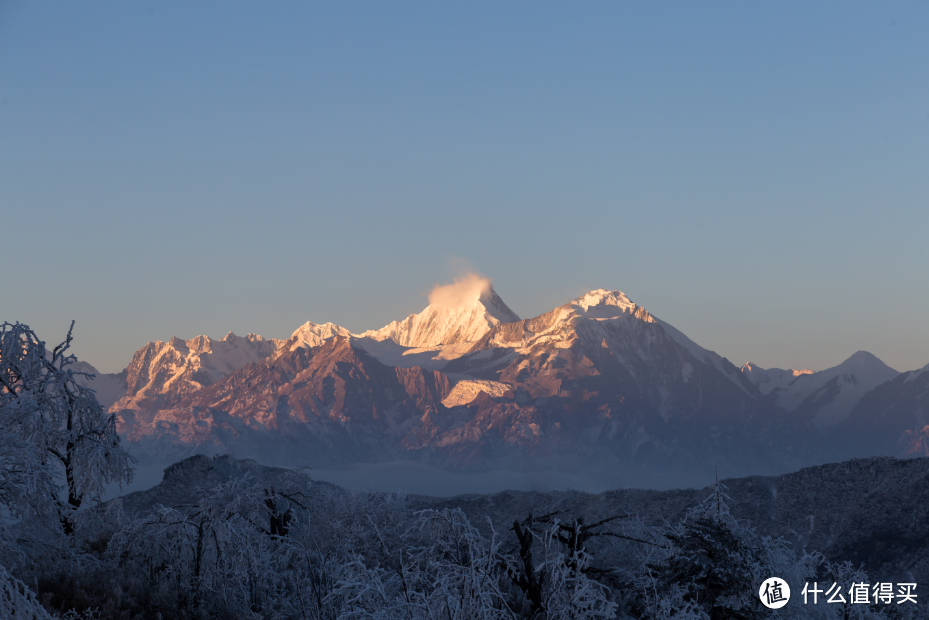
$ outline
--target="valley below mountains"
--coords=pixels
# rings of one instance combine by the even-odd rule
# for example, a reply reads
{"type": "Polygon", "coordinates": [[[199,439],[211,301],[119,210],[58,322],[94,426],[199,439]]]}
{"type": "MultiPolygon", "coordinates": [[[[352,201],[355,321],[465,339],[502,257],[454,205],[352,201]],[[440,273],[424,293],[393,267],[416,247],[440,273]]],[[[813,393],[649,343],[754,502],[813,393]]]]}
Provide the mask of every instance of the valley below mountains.
{"type": "Polygon", "coordinates": [[[145,344],[121,374],[99,374],[87,383],[116,418],[125,445],[143,466],[163,466],[197,453],[243,456],[271,465],[337,468],[351,465],[408,462],[447,472],[540,471],[622,476],[622,486],[654,486],[655,476],[694,476],[707,483],[717,469],[724,476],[773,475],[857,456],[929,456],[929,366],[901,374],[863,350],[836,366],[824,371],[763,369],[749,363],[740,367],[698,344],[618,291],[596,290],[532,319],[520,320],[484,279],[471,278],[436,290],[425,310],[379,329],[356,334],[334,324],[305,323],[286,341],[230,334],[218,341],[206,336],[145,344]]]}

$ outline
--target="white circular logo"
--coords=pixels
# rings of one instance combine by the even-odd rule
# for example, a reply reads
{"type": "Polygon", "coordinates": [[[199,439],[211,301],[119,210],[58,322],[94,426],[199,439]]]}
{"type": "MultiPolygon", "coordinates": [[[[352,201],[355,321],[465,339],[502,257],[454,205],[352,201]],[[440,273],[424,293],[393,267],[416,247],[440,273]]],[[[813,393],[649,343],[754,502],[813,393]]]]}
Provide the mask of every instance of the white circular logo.
{"type": "Polygon", "coordinates": [[[771,609],[778,609],[786,605],[790,597],[790,588],[784,579],[773,577],[765,580],[761,585],[759,589],[759,597],[762,603],[767,607],[771,609]]]}

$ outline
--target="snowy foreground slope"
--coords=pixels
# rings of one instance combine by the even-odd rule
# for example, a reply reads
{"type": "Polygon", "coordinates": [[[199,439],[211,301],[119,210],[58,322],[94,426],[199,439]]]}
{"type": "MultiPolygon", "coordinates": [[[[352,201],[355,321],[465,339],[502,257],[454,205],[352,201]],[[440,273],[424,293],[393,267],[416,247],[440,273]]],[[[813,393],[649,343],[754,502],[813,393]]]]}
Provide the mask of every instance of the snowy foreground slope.
{"type": "Polygon", "coordinates": [[[160,466],[195,453],[226,453],[286,466],[343,467],[353,464],[408,461],[448,471],[550,471],[583,476],[605,471],[622,472],[631,484],[662,476],[701,473],[706,479],[717,465],[730,474],[775,474],[854,455],[918,455],[926,453],[923,380],[909,380],[864,351],[835,367],[819,372],[741,367],[701,346],[618,291],[595,290],[538,317],[520,321],[485,280],[435,294],[423,312],[357,336],[336,325],[305,323],[288,340],[267,340],[255,335],[152,342],[138,351],[124,374],[101,377],[101,386],[127,446],[146,466],[160,466]],[[891,400],[894,404],[893,423],[877,430],[891,400]]]}
{"type": "Polygon", "coordinates": [[[35,596],[26,602],[44,612],[23,617],[50,618],[45,609],[66,618],[129,618],[169,620],[294,620],[312,618],[407,620],[668,620],[788,618],[826,620],[913,620],[926,617],[922,586],[929,578],[929,459],[869,458],[806,468],[789,475],[727,479],[707,488],[661,491],[626,489],[594,494],[576,492],[507,492],[446,498],[355,491],[313,480],[306,472],[263,466],[252,460],[197,455],[169,466],[160,484],[84,511],[72,540],[50,539],[60,546],[52,555],[36,545],[30,563],[16,566],[14,586],[35,596]],[[814,581],[826,589],[836,582],[844,594],[868,583],[854,602],[806,604],[801,592],[814,581]],[[768,612],[758,594],[771,576],[790,587],[792,595],[777,615],[768,612]],[[888,601],[872,585],[907,583],[917,598],[905,602],[893,584],[888,601]]]}

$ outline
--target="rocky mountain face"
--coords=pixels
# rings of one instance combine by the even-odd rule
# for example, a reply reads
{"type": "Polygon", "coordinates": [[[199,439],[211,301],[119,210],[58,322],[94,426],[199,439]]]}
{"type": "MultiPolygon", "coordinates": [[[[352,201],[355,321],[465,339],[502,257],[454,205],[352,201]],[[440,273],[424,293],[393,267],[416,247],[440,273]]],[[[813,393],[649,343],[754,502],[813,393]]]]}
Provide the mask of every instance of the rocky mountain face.
{"type": "Polygon", "coordinates": [[[167,406],[229,374],[244,365],[265,359],[276,352],[282,342],[274,340],[266,340],[260,336],[251,334],[242,339],[231,332],[219,341],[202,335],[187,341],[174,337],[168,342],[150,342],[134,354],[133,359],[125,371],[127,387],[126,394],[113,405],[117,410],[167,406]]]}
{"type": "Polygon", "coordinates": [[[130,448],[145,460],[163,462],[200,452],[256,457],[273,464],[326,466],[404,460],[460,471],[495,469],[582,471],[616,469],[644,474],[710,471],[716,466],[735,474],[773,474],[831,460],[848,453],[838,444],[863,446],[856,454],[919,454],[929,435],[919,388],[927,380],[911,373],[900,375],[869,354],[861,351],[834,368],[819,372],[739,367],[695,342],[618,291],[595,290],[538,317],[520,321],[484,279],[433,294],[426,310],[380,329],[355,335],[336,325],[305,323],[288,340],[267,340],[255,335],[153,342],[138,350],[125,374],[125,394],[110,407],[130,448]],[[883,435],[870,432],[869,425],[882,414],[889,420],[883,435]]]}
{"type": "Polygon", "coordinates": [[[475,288],[467,298],[454,300],[461,305],[451,307],[447,298],[441,298],[418,314],[411,315],[403,321],[392,323],[381,329],[354,335],[344,328],[332,323],[319,324],[308,322],[301,326],[286,340],[265,339],[258,335],[250,334],[243,338],[230,333],[220,340],[201,335],[187,341],[176,337],[167,342],[151,341],[136,352],[129,366],[124,370],[126,386],[117,399],[115,410],[168,407],[185,396],[213,383],[248,364],[271,360],[296,350],[317,347],[336,337],[353,339],[358,349],[369,349],[378,357],[387,358],[389,365],[406,366],[435,366],[430,357],[437,357],[439,365],[444,364],[443,350],[476,340],[496,324],[519,319],[488,284],[475,288]],[[410,350],[426,348],[425,354],[409,358],[403,363],[390,363],[410,350]]]}
{"type": "Polygon", "coordinates": [[[353,348],[348,339],[338,336],[314,348],[299,348],[281,354],[272,361],[248,364],[223,379],[175,401],[170,407],[151,407],[120,411],[118,421],[121,434],[132,444],[155,445],[164,450],[167,445],[203,446],[212,452],[232,451],[277,463],[297,464],[340,464],[386,460],[403,452],[398,441],[416,425],[421,417],[437,409],[451,390],[448,379],[440,373],[416,368],[387,367],[363,351],[353,348]]]}
{"type": "Polygon", "coordinates": [[[318,324],[307,322],[295,331],[289,339],[280,343],[277,347],[275,355],[285,352],[293,351],[299,348],[309,348],[319,346],[330,339],[339,336],[346,338],[353,336],[348,330],[332,323],[318,324]]]}

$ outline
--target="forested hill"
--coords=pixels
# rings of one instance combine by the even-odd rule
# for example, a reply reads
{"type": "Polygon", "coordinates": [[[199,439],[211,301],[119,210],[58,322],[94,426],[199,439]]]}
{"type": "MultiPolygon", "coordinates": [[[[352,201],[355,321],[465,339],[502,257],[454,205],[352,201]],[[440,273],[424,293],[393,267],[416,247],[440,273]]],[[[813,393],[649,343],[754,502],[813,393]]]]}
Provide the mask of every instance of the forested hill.
{"type": "MultiPolygon", "coordinates": [[[[732,515],[765,536],[783,537],[797,550],[819,551],[832,561],[850,560],[856,565],[864,563],[873,577],[929,583],[929,458],[905,459],[874,457],[812,467],[781,476],[756,476],[723,480],[730,498],[729,505],[732,515]]],[[[440,499],[411,497],[409,501],[413,508],[460,507],[476,525],[489,515],[497,528],[505,528],[514,518],[560,511],[593,519],[628,513],[639,515],[649,522],[678,521],[692,508],[711,494],[711,488],[660,491],[625,489],[595,494],[576,492],[505,492],[492,495],[471,495],[440,499]]]]}
{"type": "MultiPolygon", "coordinates": [[[[782,476],[756,476],[724,480],[731,515],[764,536],[783,537],[796,550],[819,551],[832,561],[850,560],[857,566],[863,562],[873,579],[929,583],[929,458],[903,459],[876,457],[810,467],[782,476]]],[[[646,524],[675,523],[712,493],[712,488],[661,491],[625,489],[593,494],[574,491],[540,492],[509,491],[486,495],[466,495],[444,498],[409,495],[402,499],[410,512],[425,509],[460,508],[477,528],[487,528],[488,517],[496,530],[509,535],[513,520],[561,511],[560,515],[585,518],[588,522],[620,514],[638,515],[646,524]]],[[[262,466],[250,460],[237,460],[227,456],[215,457],[193,456],[167,468],[163,482],[149,490],[129,494],[122,499],[125,511],[134,517],[158,505],[195,504],[203,491],[247,474],[261,485],[284,487],[290,470],[262,466]]],[[[348,493],[328,483],[316,482],[313,488],[321,494],[348,493]]]]}

